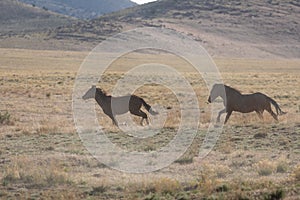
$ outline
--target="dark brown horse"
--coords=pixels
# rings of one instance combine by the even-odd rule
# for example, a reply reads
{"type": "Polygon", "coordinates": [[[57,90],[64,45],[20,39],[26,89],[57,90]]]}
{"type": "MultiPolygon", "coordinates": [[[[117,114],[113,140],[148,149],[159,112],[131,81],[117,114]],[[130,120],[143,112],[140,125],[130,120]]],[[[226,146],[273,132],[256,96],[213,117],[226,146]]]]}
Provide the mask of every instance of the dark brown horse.
{"type": "Polygon", "coordinates": [[[151,106],[145,102],[142,98],[134,95],[132,95],[117,97],[108,96],[102,89],[98,88],[95,87],[97,86],[92,86],[86,93],[82,98],[85,100],[87,99],[94,98],[102,109],[105,114],[109,116],[112,120],[114,125],[118,126],[118,124],[116,120],[115,119],[115,115],[125,114],[129,111],[131,114],[142,117],[140,124],[143,125],[143,121],[145,118],[148,125],[149,121],[146,113],[141,110],[141,107],[144,106],[149,113],[153,115],[157,115],[158,113],[151,109],[151,106]]]}
{"type": "Polygon", "coordinates": [[[224,124],[226,123],[231,115],[233,111],[235,111],[243,113],[247,113],[255,111],[258,115],[260,119],[263,119],[263,114],[264,110],[268,111],[277,122],[278,120],[278,115],[282,115],[287,113],[282,111],[276,101],[264,94],[260,93],[246,94],[242,94],[237,90],[233,88],[223,84],[215,84],[212,89],[209,96],[208,101],[209,103],[213,102],[216,98],[220,96],[223,100],[224,105],[225,109],[221,110],[217,118],[217,122],[220,122],[220,118],[223,113],[227,113],[224,124]],[[274,113],[271,108],[271,104],[274,105],[277,114],[274,113]]]}

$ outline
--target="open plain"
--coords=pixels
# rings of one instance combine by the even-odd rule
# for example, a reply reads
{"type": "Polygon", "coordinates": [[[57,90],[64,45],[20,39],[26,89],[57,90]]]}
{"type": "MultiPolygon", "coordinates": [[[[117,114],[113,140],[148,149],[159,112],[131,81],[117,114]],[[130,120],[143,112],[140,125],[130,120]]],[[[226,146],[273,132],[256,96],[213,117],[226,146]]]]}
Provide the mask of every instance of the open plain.
{"type": "MultiPolygon", "coordinates": [[[[210,121],[210,105],[206,103],[209,93],[208,89],[201,77],[193,71],[186,70],[187,66],[172,59],[168,64],[183,73],[197,94],[201,115],[199,129],[195,139],[185,154],[168,167],[152,173],[140,174],[130,174],[111,169],[94,159],[84,147],[76,131],[72,113],[72,94],[77,71],[88,52],[54,51],[7,49],[1,48],[0,53],[0,175],[0,199],[172,199],[299,199],[300,181],[300,61],[296,59],[258,59],[214,58],[225,83],[245,93],[260,91],[275,99],[287,114],[279,117],[279,123],[275,122],[268,113],[264,113],[264,121],[260,121],[255,113],[246,114],[234,113],[227,124],[225,125],[217,143],[211,152],[203,159],[198,158],[198,152],[205,136],[205,129],[210,121]]],[[[138,89],[135,94],[142,96],[151,105],[158,104],[164,107],[171,107],[167,111],[167,118],[164,128],[154,137],[143,139],[131,137],[112,126],[111,120],[96,106],[99,123],[104,127],[108,136],[114,143],[122,148],[147,152],[153,151],[166,144],[175,136],[180,120],[180,112],[177,99],[171,91],[162,86],[150,85],[138,89]]],[[[110,93],[114,85],[124,72],[121,64],[128,65],[124,62],[139,62],[131,59],[124,59],[115,64],[98,85],[110,93]]]]}

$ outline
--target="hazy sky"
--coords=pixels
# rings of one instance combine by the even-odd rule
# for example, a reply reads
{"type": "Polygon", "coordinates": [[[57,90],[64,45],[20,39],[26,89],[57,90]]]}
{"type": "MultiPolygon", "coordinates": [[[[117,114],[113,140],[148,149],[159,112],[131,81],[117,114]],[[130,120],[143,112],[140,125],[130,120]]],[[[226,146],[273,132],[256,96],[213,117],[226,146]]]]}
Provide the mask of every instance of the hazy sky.
{"type": "Polygon", "coordinates": [[[154,1],[157,1],[155,0],[130,0],[138,4],[142,4],[154,1]]]}

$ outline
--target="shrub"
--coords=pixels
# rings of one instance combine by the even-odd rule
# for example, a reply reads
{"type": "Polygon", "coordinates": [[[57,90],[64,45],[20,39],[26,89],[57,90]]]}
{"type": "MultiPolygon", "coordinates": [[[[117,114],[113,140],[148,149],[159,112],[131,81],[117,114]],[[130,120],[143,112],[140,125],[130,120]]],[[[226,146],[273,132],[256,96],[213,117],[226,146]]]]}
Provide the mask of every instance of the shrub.
{"type": "Polygon", "coordinates": [[[60,185],[68,185],[72,183],[67,176],[67,174],[61,170],[61,168],[56,162],[52,161],[50,163],[46,162],[37,162],[30,159],[24,158],[18,158],[13,160],[11,164],[8,166],[4,172],[4,175],[2,180],[2,184],[6,186],[8,185],[21,184],[25,184],[27,188],[38,188],[38,189],[46,187],[50,187],[60,185]]]}
{"type": "Polygon", "coordinates": [[[300,181],[300,165],[299,165],[295,168],[294,173],[294,178],[298,181],[300,181]]]}
{"type": "Polygon", "coordinates": [[[221,165],[220,164],[216,170],[216,174],[218,178],[224,178],[229,174],[231,173],[231,169],[227,166],[221,165]]]}
{"type": "Polygon", "coordinates": [[[271,193],[264,196],[264,200],[279,200],[284,198],[285,194],[283,190],[281,189],[277,189],[276,191],[272,192],[271,193]]]}
{"type": "Polygon", "coordinates": [[[288,169],[288,165],[287,162],[286,162],[282,160],[277,163],[276,172],[279,173],[286,173],[288,169]]]}
{"type": "Polygon", "coordinates": [[[171,179],[167,178],[160,178],[154,182],[154,187],[156,192],[163,194],[174,194],[180,191],[181,190],[181,186],[179,182],[176,180],[171,179]]]}
{"type": "Polygon", "coordinates": [[[7,111],[3,114],[0,113],[0,124],[9,124],[10,122],[10,117],[11,117],[9,113],[7,111]]]}
{"type": "Polygon", "coordinates": [[[191,156],[183,156],[181,157],[174,162],[177,163],[178,163],[182,165],[186,164],[190,164],[193,163],[193,157],[191,156]]]}
{"type": "Polygon", "coordinates": [[[229,190],[229,186],[225,184],[221,185],[216,187],[216,192],[228,192],[229,190]]]}
{"type": "Polygon", "coordinates": [[[275,170],[275,166],[274,163],[270,162],[272,161],[266,160],[261,160],[263,161],[259,161],[257,165],[257,170],[259,175],[262,176],[268,176],[272,174],[275,170]]]}
{"type": "Polygon", "coordinates": [[[92,189],[93,190],[89,192],[89,195],[92,196],[96,196],[101,194],[107,191],[107,187],[103,185],[97,187],[93,187],[92,189]]]}

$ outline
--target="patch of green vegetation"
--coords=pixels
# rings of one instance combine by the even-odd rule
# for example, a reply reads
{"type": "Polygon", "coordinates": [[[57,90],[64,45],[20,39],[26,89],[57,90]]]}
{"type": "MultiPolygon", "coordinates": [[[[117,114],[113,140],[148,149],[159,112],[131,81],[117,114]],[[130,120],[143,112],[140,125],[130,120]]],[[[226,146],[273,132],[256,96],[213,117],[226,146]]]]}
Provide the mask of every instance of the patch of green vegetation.
{"type": "Polygon", "coordinates": [[[16,177],[12,174],[7,174],[7,175],[3,177],[2,181],[2,185],[5,186],[11,185],[10,184],[15,182],[16,180],[17,182],[17,177],[16,177]]]}
{"type": "Polygon", "coordinates": [[[7,111],[3,114],[0,113],[0,124],[9,124],[10,123],[10,119],[11,115],[7,112],[9,111],[7,111]]]}
{"type": "Polygon", "coordinates": [[[274,163],[269,160],[263,160],[259,162],[258,161],[257,167],[257,171],[260,176],[268,176],[272,174],[274,172],[275,168],[274,163]]]}
{"type": "Polygon", "coordinates": [[[91,191],[89,193],[90,196],[97,196],[106,192],[107,191],[107,187],[102,185],[101,186],[93,187],[91,191]]]}
{"type": "Polygon", "coordinates": [[[284,199],[285,195],[285,193],[283,189],[277,189],[277,190],[265,195],[264,196],[264,200],[279,200],[284,199]]]}
{"type": "Polygon", "coordinates": [[[216,191],[217,192],[228,192],[229,190],[229,186],[226,184],[222,184],[224,185],[217,186],[216,191]]]}
{"type": "Polygon", "coordinates": [[[183,156],[181,157],[174,162],[177,163],[178,163],[182,165],[186,164],[190,164],[193,163],[193,157],[191,156],[183,156]]]}
{"type": "Polygon", "coordinates": [[[276,172],[279,173],[286,173],[288,169],[288,164],[286,162],[282,161],[280,161],[277,165],[276,172]]]}

